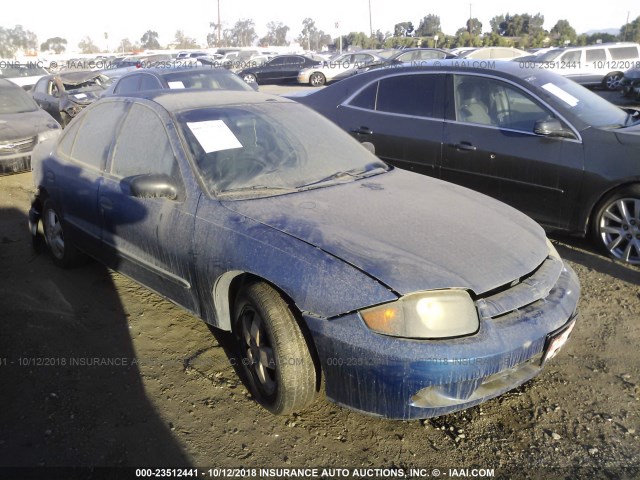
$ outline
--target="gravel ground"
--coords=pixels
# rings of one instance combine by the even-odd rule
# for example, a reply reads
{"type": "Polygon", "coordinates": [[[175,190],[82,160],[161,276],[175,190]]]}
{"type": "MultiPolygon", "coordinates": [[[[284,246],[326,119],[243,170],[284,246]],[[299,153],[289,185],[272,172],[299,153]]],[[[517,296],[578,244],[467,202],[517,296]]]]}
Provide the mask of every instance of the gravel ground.
{"type": "MultiPolygon", "coordinates": [[[[552,238],[562,256],[576,270],[582,285],[580,319],[568,344],[541,374],[522,387],[475,408],[430,420],[401,422],[381,420],[338,407],[321,397],[306,411],[284,418],[270,415],[253,401],[228,361],[225,349],[231,340],[226,335],[210,331],[204,323],[117,273],[94,263],[67,272],[56,268],[46,254],[34,253],[26,227],[31,173],[0,177],[0,467],[187,467],[261,468],[349,468],[348,472],[326,472],[325,478],[354,478],[377,473],[383,479],[401,470],[372,471],[375,468],[402,469],[401,472],[416,478],[462,476],[495,476],[496,478],[640,478],[640,270],[614,262],[596,253],[587,242],[559,236],[552,238]]],[[[26,471],[0,469],[0,478],[23,478],[26,471]]],[[[136,477],[129,471],[116,471],[114,478],[136,477]]],[[[53,478],[52,469],[32,478],[53,478]]],[[[219,479],[246,472],[220,472],[219,479]]]]}

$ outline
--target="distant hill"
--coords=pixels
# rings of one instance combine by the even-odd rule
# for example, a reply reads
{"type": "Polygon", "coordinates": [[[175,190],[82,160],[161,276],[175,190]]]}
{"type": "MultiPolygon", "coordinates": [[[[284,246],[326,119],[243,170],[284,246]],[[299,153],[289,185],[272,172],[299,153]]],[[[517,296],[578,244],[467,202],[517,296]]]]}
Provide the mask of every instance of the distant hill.
{"type": "Polygon", "coordinates": [[[591,35],[598,33],[605,33],[613,35],[617,35],[621,32],[619,28],[607,28],[605,29],[598,29],[590,30],[586,32],[583,33],[588,36],[591,35]]]}

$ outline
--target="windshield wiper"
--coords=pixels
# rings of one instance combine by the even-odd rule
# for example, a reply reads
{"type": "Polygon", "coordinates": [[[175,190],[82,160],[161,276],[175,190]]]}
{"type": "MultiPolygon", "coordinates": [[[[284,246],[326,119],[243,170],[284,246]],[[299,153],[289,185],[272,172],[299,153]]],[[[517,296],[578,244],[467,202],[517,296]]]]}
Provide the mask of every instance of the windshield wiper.
{"type": "Polygon", "coordinates": [[[355,170],[343,171],[337,172],[322,179],[308,183],[298,187],[298,190],[302,191],[321,187],[327,184],[331,184],[338,180],[346,178],[367,178],[387,171],[387,166],[379,166],[372,169],[355,170]]]}
{"type": "Polygon", "coordinates": [[[219,195],[232,195],[238,193],[244,193],[248,192],[255,193],[259,194],[263,192],[272,192],[287,193],[296,191],[296,188],[280,187],[276,186],[256,185],[249,186],[239,187],[227,189],[220,192],[219,191],[219,195]]]}

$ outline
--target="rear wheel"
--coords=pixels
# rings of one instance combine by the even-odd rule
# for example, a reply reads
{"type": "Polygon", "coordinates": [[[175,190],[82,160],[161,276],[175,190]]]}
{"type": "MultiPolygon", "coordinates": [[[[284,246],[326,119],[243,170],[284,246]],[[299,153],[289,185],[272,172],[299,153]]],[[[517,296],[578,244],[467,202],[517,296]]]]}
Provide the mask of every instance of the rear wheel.
{"type": "Polygon", "coordinates": [[[601,202],[594,215],[592,226],[592,233],[597,243],[613,258],[635,265],[640,265],[640,185],[633,185],[613,192],[601,202]]]}
{"type": "Polygon", "coordinates": [[[603,80],[603,85],[606,89],[611,91],[616,90],[620,87],[623,76],[623,73],[619,72],[612,72],[605,76],[603,80]]]}
{"type": "Polygon", "coordinates": [[[322,86],[326,83],[326,79],[324,75],[319,72],[315,72],[310,75],[309,80],[310,85],[318,87],[318,86],[322,86]]]}
{"type": "Polygon", "coordinates": [[[272,287],[264,282],[256,282],[245,287],[237,296],[234,311],[234,331],[238,346],[243,370],[247,377],[251,392],[259,403],[274,414],[287,414],[304,409],[314,400],[316,393],[316,372],[314,363],[304,336],[291,310],[280,294],[272,287]]]}
{"type": "Polygon", "coordinates": [[[58,209],[49,198],[44,203],[42,214],[42,224],[45,241],[51,253],[54,263],[59,266],[65,268],[70,268],[80,263],[84,257],[74,246],[66,233],[63,221],[58,209]]]}

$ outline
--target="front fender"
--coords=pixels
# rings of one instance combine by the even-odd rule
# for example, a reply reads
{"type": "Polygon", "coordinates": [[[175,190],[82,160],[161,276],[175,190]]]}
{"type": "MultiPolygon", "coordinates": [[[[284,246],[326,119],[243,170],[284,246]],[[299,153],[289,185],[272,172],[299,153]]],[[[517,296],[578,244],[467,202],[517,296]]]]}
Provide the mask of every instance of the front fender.
{"type": "Polygon", "coordinates": [[[213,325],[225,329],[230,328],[229,317],[229,307],[225,308],[223,302],[228,301],[228,291],[232,281],[239,274],[246,273],[265,279],[284,292],[296,305],[300,311],[320,318],[331,318],[369,306],[398,299],[398,295],[374,278],[342,260],[296,238],[221,207],[217,202],[207,202],[199,210],[196,222],[194,250],[195,256],[196,283],[204,320],[213,325]],[[215,308],[214,299],[217,303],[221,308],[215,308]]]}

